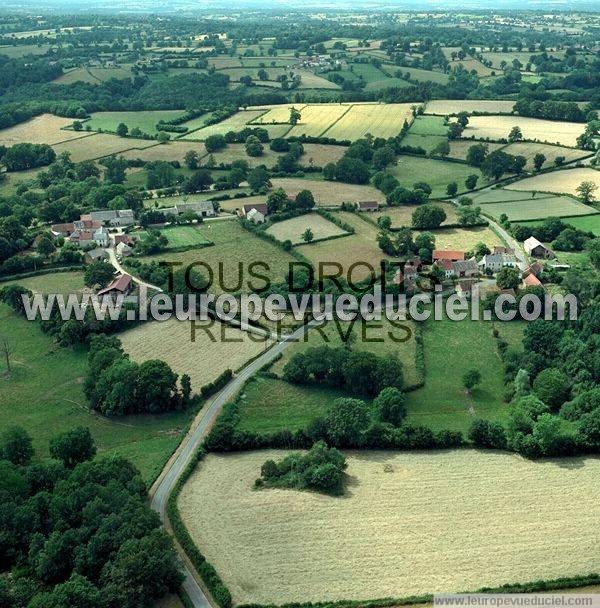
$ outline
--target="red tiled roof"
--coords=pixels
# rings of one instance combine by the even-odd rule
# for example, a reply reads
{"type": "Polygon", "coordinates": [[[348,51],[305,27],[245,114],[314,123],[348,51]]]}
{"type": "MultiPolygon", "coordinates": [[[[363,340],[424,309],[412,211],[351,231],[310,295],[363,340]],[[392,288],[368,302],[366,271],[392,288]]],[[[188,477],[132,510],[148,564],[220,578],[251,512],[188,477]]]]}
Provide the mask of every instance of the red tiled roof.
{"type": "Polygon", "coordinates": [[[453,261],[464,260],[465,256],[464,252],[460,251],[447,250],[434,250],[432,256],[433,260],[446,260],[453,261]]]}
{"type": "Polygon", "coordinates": [[[130,287],[132,281],[132,277],[127,274],[123,274],[113,281],[110,285],[103,289],[99,291],[97,295],[104,295],[113,291],[117,291],[123,293],[130,287]]]}
{"type": "Polygon", "coordinates": [[[541,286],[542,284],[540,280],[533,274],[528,274],[523,278],[523,282],[527,287],[532,286],[541,286]]]}

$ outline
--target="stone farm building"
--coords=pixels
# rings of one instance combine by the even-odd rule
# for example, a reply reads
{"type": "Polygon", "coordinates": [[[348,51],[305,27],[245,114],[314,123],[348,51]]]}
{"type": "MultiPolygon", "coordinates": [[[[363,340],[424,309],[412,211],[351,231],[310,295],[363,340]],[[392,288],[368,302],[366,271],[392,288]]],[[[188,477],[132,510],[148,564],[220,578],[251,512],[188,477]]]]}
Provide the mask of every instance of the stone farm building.
{"type": "Polygon", "coordinates": [[[537,239],[532,236],[524,241],[524,246],[525,250],[531,257],[548,259],[555,257],[554,253],[551,249],[547,247],[537,239]]]}

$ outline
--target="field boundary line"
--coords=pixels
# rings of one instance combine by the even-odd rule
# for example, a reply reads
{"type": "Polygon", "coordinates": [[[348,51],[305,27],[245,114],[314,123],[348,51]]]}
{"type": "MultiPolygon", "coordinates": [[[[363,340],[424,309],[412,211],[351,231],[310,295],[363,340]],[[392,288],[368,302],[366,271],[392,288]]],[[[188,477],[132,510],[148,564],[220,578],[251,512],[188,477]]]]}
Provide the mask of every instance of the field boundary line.
{"type": "Polygon", "coordinates": [[[352,104],[347,107],[347,108],[345,112],[344,112],[332,123],[323,131],[316,137],[325,137],[327,132],[328,131],[334,127],[356,104],[352,104]]]}

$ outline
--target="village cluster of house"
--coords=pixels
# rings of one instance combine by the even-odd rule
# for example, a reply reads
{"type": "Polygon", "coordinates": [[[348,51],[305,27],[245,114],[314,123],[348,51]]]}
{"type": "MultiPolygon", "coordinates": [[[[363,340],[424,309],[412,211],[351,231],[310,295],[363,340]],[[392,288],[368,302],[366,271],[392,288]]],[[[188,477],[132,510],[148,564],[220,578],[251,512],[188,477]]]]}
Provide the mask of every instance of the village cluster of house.
{"type": "Polygon", "coordinates": [[[109,228],[115,228],[131,226],[135,223],[134,213],[130,208],[123,210],[108,210],[94,211],[80,216],[80,219],[72,222],[55,224],[51,225],[51,233],[57,237],[62,237],[68,242],[82,248],[87,248],[91,246],[108,247],[110,241],[109,228]]]}

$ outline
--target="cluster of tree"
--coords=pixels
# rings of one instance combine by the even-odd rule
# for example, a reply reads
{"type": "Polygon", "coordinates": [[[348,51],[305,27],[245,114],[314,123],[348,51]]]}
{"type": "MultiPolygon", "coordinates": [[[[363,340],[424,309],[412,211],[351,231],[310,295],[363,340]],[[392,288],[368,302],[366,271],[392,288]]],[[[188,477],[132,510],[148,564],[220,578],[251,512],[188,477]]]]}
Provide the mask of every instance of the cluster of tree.
{"type": "Polygon", "coordinates": [[[310,347],[303,352],[294,354],[283,368],[283,376],[286,381],[297,384],[317,383],[338,388],[343,388],[352,393],[362,395],[375,395],[387,387],[402,388],[403,382],[402,365],[396,357],[380,357],[368,351],[355,351],[345,347],[332,348],[328,346],[310,347]]]}
{"type": "Polygon", "coordinates": [[[42,166],[50,165],[56,158],[56,153],[49,145],[41,144],[20,143],[7,148],[0,146],[0,164],[4,165],[8,171],[22,171],[42,166]]]}
{"type": "Polygon", "coordinates": [[[548,218],[538,225],[530,226],[516,224],[511,227],[511,231],[517,240],[523,241],[532,236],[543,242],[550,242],[552,247],[559,251],[580,251],[586,248],[590,240],[595,240],[595,236],[592,232],[587,232],[570,225],[559,218],[548,218]]]}
{"type": "Polygon", "coordinates": [[[162,231],[154,229],[147,229],[145,234],[135,242],[134,248],[135,252],[141,255],[152,255],[158,253],[166,248],[169,242],[166,234],[162,231]]]}
{"type": "Polygon", "coordinates": [[[312,448],[306,453],[292,453],[278,462],[271,459],[265,461],[261,468],[261,476],[255,481],[255,487],[273,487],[311,490],[333,495],[342,495],[344,491],[343,481],[346,464],[345,456],[335,448],[328,448],[325,442],[321,441],[314,444],[312,448]]]}
{"type": "Polygon", "coordinates": [[[525,116],[551,120],[567,121],[572,122],[586,122],[586,115],[576,102],[569,102],[550,100],[540,100],[527,96],[523,96],[517,100],[513,109],[517,113],[521,116],[525,116]]]}
{"type": "Polygon", "coordinates": [[[435,236],[431,233],[426,231],[420,232],[414,239],[412,229],[404,227],[392,232],[389,230],[391,223],[384,219],[388,216],[383,216],[380,220],[379,224],[381,231],[378,235],[378,245],[383,252],[390,256],[406,256],[417,254],[423,262],[430,262],[432,258],[432,253],[435,248],[435,236]]]}
{"type": "Polygon", "coordinates": [[[270,215],[286,212],[303,211],[308,211],[315,206],[315,200],[310,190],[301,190],[295,197],[289,197],[283,188],[279,188],[269,193],[267,200],[268,211],[270,215]]]}
{"type": "Polygon", "coordinates": [[[84,389],[92,408],[107,416],[118,416],[145,413],[157,414],[187,407],[191,398],[191,386],[189,376],[183,375],[181,379],[181,392],[177,386],[178,375],[162,360],[150,360],[140,364],[132,362],[124,352],[118,338],[104,335],[92,335],[89,342],[90,346],[88,357],[89,366],[84,389]]]}
{"type": "Polygon", "coordinates": [[[148,506],[146,489],[138,471],[127,461],[119,457],[91,461],[97,451],[87,428],[75,428],[50,440],[50,460],[33,462],[32,440],[23,429],[15,427],[5,430],[0,440],[0,495],[3,509],[0,515],[0,569],[7,574],[0,575],[0,603],[7,608],[65,608],[77,606],[94,606],[100,608],[131,608],[151,604],[170,592],[175,592],[183,580],[175,550],[168,535],[162,530],[159,518],[148,506]]]}
{"type": "Polygon", "coordinates": [[[528,160],[524,156],[507,154],[501,150],[495,150],[490,153],[488,144],[475,144],[469,147],[467,154],[466,161],[473,166],[480,167],[484,175],[499,180],[504,174],[518,174],[522,173],[528,160]]]}

